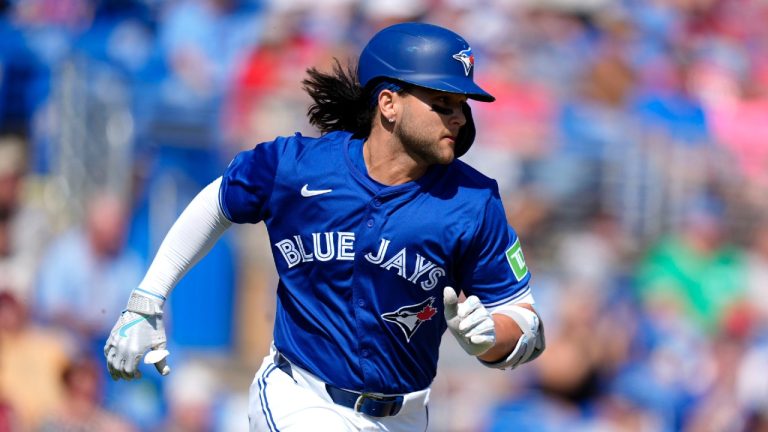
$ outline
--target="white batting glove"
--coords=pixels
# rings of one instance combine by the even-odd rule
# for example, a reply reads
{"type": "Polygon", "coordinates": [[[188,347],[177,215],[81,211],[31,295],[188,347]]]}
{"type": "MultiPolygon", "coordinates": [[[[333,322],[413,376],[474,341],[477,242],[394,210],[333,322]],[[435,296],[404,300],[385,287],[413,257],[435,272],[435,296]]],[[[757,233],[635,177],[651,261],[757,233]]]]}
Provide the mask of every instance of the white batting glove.
{"type": "Polygon", "coordinates": [[[448,328],[464,350],[469,354],[473,356],[481,355],[494,346],[496,339],[495,327],[492,317],[476,296],[470,296],[463,302],[459,304],[456,291],[451,287],[445,287],[444,292],[444,313],[448,328]]]}
{"type": "Polygon", "coordinates": [[[162,306],[154,300],[133,292],[129,300],[128,308],[123,312],[113,328],[104,348],[109,373],[114,380],[124,379],[129,380],[142,377],[138,367],[139,360],[147,353],[144,359],[145,364],[154,364],[159,373],[166,375],[171,371],[166,362],[169,352],[166,348],[167,339],[162,318],[162,306]]]}

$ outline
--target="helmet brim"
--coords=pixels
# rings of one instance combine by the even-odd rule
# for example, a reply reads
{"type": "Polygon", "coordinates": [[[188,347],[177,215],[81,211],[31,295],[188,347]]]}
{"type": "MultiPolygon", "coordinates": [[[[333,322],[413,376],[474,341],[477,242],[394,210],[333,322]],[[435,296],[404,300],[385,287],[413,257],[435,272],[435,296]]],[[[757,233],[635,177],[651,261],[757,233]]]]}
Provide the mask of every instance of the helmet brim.
{"type": "Polygon", "coordinates": [[[426,76],[409,76],[408,79],[399,79],[409,84],[434,90],[466,95],[470,99],[485,102],[494,102],[496,98],[484,90],[472,81],[472,79],[460,77],[455,78],[442,76],[438,78],[426,76]]]}

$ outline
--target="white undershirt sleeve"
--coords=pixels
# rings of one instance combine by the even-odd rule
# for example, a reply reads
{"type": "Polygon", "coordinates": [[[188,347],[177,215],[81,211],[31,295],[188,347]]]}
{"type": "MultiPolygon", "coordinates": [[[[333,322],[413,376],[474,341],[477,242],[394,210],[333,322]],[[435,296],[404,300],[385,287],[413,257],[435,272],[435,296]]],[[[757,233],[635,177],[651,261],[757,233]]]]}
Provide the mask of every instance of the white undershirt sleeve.
{"type": "Polygon", "coordinates": [[[144,278],[136,291],[157,301],[163,302],[175,286],[190,269],[211,250],[220,237],[232,224],[225,216],[220,206],[219,193],[221,176],[207,186],[192,200],[173,225],[164,239],[144,278]]]}

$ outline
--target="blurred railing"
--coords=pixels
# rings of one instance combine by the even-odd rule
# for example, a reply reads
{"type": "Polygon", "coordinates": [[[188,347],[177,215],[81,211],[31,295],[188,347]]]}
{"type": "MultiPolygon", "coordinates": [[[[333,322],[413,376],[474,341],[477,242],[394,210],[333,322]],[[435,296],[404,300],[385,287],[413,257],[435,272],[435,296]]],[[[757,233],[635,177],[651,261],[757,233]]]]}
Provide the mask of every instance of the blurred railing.
{"type": "Polygon", "coordinates": [[[80,220],[83,215],[83,206],[88,196],[97,188],[106,188],[127,197],[130,190],[133,165],[134,132],[130,90],[125,82],[113,69],[88,59],[73,57],[61,64],[53,75],[51,106],[49,116],[51,123],[51,144],[47,149],[51,169],[49,190],[47,202],[54,212],[68,221],[80,220]]]}

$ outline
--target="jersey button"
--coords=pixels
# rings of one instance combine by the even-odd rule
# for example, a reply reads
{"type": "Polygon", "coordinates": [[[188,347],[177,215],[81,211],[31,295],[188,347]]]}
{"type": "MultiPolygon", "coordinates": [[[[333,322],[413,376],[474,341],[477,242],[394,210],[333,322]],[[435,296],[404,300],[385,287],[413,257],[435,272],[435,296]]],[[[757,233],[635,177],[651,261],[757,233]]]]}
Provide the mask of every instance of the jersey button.
{"type": "Polygon", "coordinates": [[[374,220],[372,219],[368,219],[367,224],[366,222],[367,228],[368,226],[370,228],[374,226],[374,220]]]}
{"type": "Polygon", "coordinates": [[[368,349],[364,349],[361,351],[361,355],[364,357],[368,357],[369,355],[369,351],[368,349]]]}
{"type": "Polygon", "coordinates": [[[379,199],[375,199],[373,202],[374,206],[376,207],[380,207],[382,203],[379,199]]]}
{"type": "Polygon", "coordinates": [[[359,307],[364,307],[366,304],[365,300],[363,299],[359,299],[357,303],[359,307]]]}

